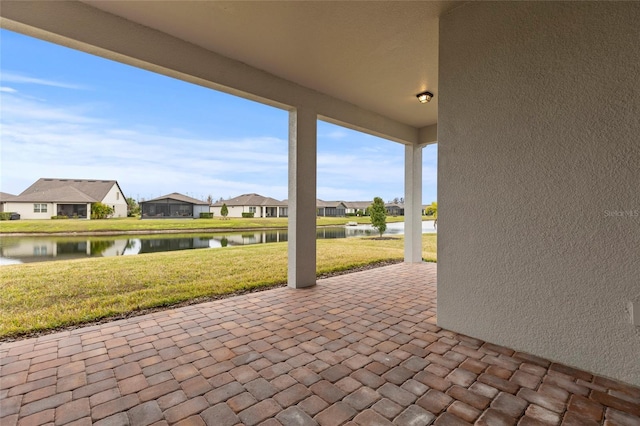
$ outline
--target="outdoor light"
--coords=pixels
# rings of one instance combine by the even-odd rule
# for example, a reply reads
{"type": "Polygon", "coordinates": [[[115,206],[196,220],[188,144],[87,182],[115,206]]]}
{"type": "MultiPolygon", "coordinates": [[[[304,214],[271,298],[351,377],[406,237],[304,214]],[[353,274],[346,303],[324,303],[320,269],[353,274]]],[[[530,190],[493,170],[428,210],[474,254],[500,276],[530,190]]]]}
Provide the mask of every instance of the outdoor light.
{"type": "Polygon", "coordinates": [[[431,92],[426,91],[418,94],[416,96],[418,99],[420,103],[427,103],[432,99],[433,95],[431,92]]]}

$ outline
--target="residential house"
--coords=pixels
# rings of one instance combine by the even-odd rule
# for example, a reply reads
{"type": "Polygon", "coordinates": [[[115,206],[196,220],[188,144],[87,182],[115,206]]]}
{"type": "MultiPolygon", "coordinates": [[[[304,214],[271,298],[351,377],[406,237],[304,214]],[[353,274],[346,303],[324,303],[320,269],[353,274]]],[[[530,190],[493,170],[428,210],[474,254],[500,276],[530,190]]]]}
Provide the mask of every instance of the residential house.
{"type": "Polygon", "coordinates": [[[251,213],[256,217],[288,217],[288,203],[253,193],[250,194],[245,194],[226,200],[218,201],[211,206],[211,211],[216,216],[221,216],[221,211],[223,204],[226,204],[228,211],[228,217],[242,217],[242,213],[251,213]]]}
{"type": "Polygon", "coordinates": [[[385,206],[386,211],[387,215],[392,216],[404,216],[404,204],[400,203],[386,203],[385,206]]]}
{"type": "Polygon", "coordinates": [[[210,213],[210,206],[208,202],[200,200],[178,193],[172,193],[156,198],[140,202],[141,214],[141,219],[183,218],[188,219],[199,218],[201,213],[210,213]]]}
{"type": "Polygon", "coordinates": [[[343,201],[325,201],[318,199],[316,204],[317,206],[317,216],[328,217],[344,217],[346,212],[346,207],[343,201]]]}
{"type": "Polygon", "coordinates": [[[636,247],[640,247],[637,214],[640,198],[638,183],[640,84],[637,61],[640,56],[640,2],[523,2],[473,1],[359,2],[166,2],[150,8],[146,2],[52,2],[2,1],[2,27],[135,66],[288,110],[288,183],[290,215],[297,219],[289,224],[288,285],[294,289],[316,285],[316,211],[318,119],[404,144],[405,263],[421,262],[422,148],[438,142],[438,327],[514,349],[535,362],[536,355],[640,386],[639,283],[640,269],[636,247]]]}
{"type": "Polygon", "coordinates": [[[3,192],[0,192],[0,213],[5,212],[10,212],[11,210],[6,209],[5,206],[8,202],[16,198],[16,195],[11,194],[3,192]]]}
{"type": "Polygon", "coordinates": [[[70,218],[80,218],[87,219],[91,217],[91,203],[100,202],[109,206],[114,210],[112,217],[127,217],[127,201],[117,181],[113,180],[61,179],[47,178],[41,178],[20,194],[2,203],[4,211],[19,213],[22,219],[49,219],[54,216],[66,216],[70,218]]]}
{"type": "Polygon", "coordinates": [[[372,205],[372,201],[342,201],[345,206],[345,215],[353,214],[357,214],[360,210],[364,215],[367,209],[372,205]]]}

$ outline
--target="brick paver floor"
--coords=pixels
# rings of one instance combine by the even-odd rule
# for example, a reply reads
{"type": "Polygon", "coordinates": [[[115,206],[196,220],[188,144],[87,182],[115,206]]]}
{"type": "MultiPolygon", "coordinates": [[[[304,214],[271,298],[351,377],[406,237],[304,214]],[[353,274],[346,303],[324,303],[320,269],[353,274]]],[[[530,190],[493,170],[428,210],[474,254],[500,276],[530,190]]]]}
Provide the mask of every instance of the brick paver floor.
{"type": "Polygon", "coordinates": [[[260,425],[515,425],[640,425],[640,389],[436,327],[436,266],[432,264],[400,264],[321,280],[314,288],[302,290],[279,288],[1,345],[0,425],[72,424],[77,425],[260,425]]]}

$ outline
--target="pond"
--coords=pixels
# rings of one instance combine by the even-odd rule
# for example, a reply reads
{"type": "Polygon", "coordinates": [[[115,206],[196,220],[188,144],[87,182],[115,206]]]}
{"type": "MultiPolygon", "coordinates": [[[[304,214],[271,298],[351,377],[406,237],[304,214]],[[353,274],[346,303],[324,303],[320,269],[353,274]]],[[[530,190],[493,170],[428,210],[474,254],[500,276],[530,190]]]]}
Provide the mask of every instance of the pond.
{"type": "MultiPolygon", "coordinates": [[[[287,241],[288,235],[287,230],[269,230],[265,231],[257,231],[191,234],[164,234],[67,237],[63,236],[47,237],[0,237],[0,265],[65,260],[92,257],[107,257],[193,249],[220,248],[226,247],[287,241]]],[[[317,228],[317,239],[330,239],[366,236],[374,236],[378,233],[369,225],[326,227],[317,228]]],[[[404,235],[404,223],[389,223],[384,235],[404,235]]],[[[422,233],[436,233],[432,221],[422,222],[422,233]]]]}

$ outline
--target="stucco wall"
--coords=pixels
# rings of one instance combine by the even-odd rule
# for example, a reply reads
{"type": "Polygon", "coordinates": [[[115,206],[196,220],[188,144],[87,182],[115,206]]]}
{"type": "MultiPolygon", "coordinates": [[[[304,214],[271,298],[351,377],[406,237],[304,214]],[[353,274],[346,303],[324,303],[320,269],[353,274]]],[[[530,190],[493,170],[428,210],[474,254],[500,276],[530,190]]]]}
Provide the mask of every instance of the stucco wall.
{"type": "Polygon", "coordinates": [[[209,213],[210,211],[210,207],[207,205],[194,205],[194,212],[193,216],[194,218],[198,218],[200,217],[200,213],[209,213]]]}
{"type": "Polygon", "coordinates": [[[127,217],[127,204],[125,196],[120,191],[115,183],[101,202],[114,208],[114,212],[113,217],[127,217]]]}
{"type": "Polygon", "coordinates": [[[481,2],[463,5],[442,18],[440,25],[439,143],[438,322],[440,326],[635,384],[640,386],[640,328],[631,324],[629,302],[640,302],[640,23],[640,3],[481,2]]]}
{"type": "MultiPolygon", "coordinates": [[[[234,218],[238,218],[242,217],[242,212],[244,211],[248,212],[249,211],[248,207],[240,206],[227,206],[228,212],[228,213],[227,217],[234,218]]],[[[221,207],[217,206],[213,207],[211,207],[211,211],[214,213],[214,217],[221,217],[221,207]]]]}
{"type": "Polygon", "coordinates": [[[15,212],[21,215],[21,219],[49,219],[56,214],[55,207],[53,203],[36,203],[39,204],[47,204],[47,212],[43,213],[40,212],[36,213],[34,211],[34,203],[29,203],[7,202],[5,206],[5,212],[15,212]]]}

